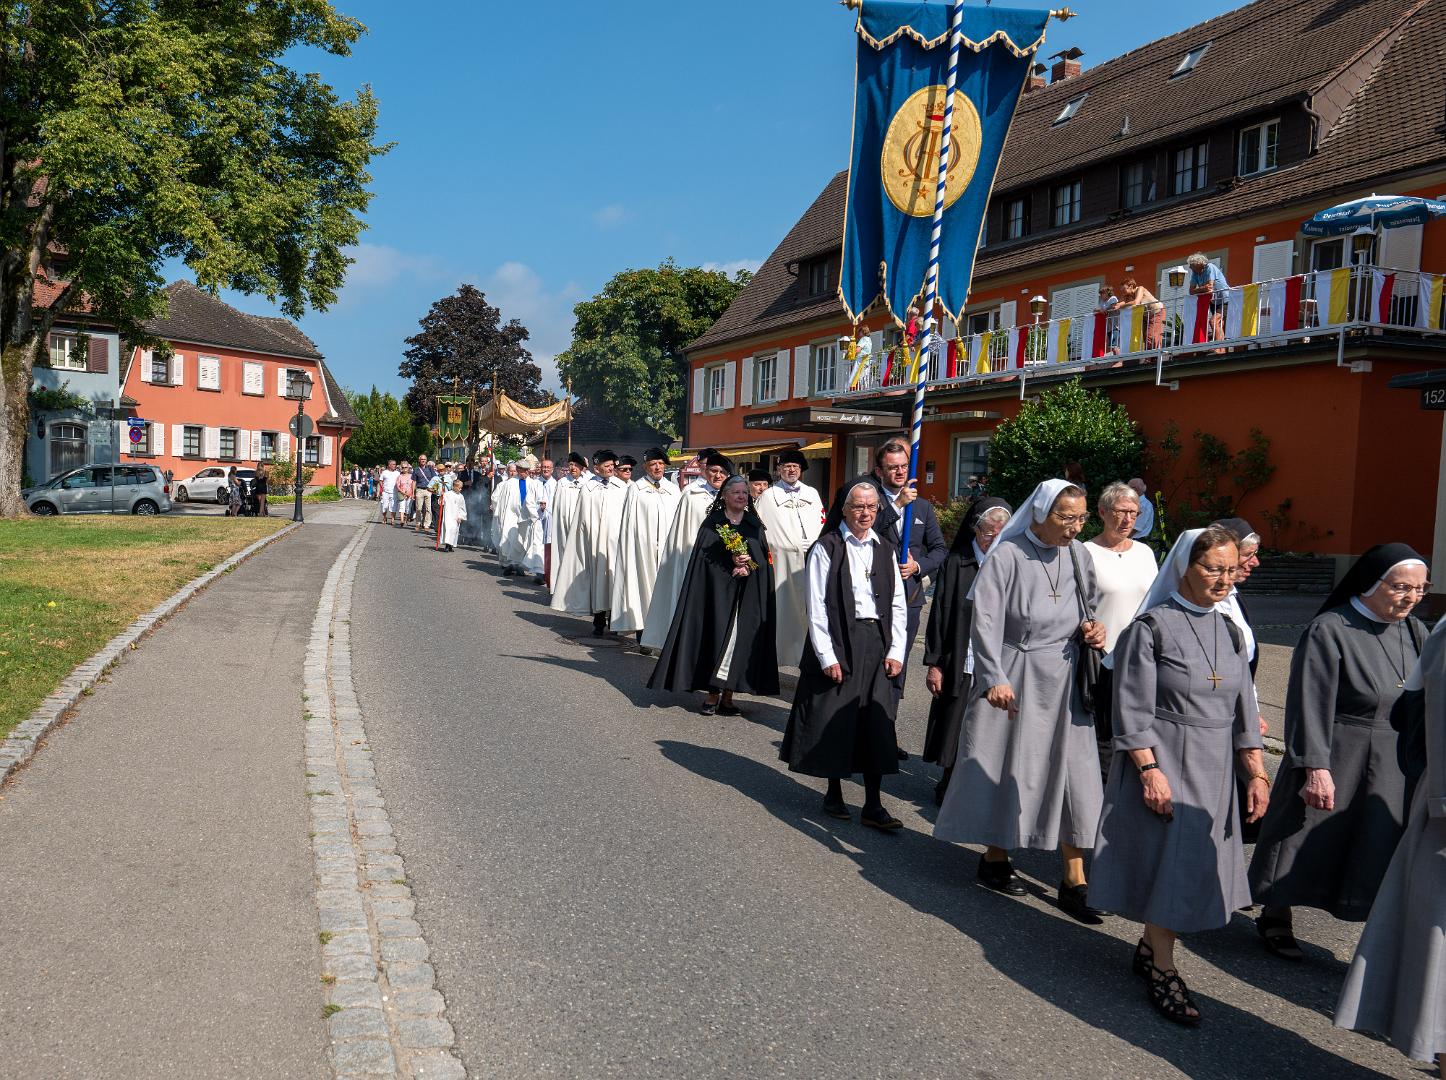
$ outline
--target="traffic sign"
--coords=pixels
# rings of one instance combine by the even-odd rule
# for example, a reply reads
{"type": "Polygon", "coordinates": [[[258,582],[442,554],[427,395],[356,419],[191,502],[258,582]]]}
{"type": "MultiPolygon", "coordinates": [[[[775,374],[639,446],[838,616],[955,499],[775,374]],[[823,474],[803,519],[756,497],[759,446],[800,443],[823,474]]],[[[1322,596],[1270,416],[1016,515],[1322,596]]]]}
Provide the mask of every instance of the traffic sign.
{"type": "Polygon", "coordinates": [[[303,414],[291,418],[288,426],[292,435],[297,438],[307,438],[314,434],[315,428],[313,421],[309,416],[303,414]],[[300,422],[300,430],[298,430],[298,422],[300,422]]]}
{"type": "Polygon", "coordinates": [[[147,421],[141,418],[135,417],[129,417],[127,420],[128,426],[133,429],[146,427],[147,421]]]}
{"type": "Polygon", "coordinates": [[[143,428],[137,427],[131,427],[129,430],[129,439],[131,443],[138,444],[144,440],[144,432],[143,428]]]}

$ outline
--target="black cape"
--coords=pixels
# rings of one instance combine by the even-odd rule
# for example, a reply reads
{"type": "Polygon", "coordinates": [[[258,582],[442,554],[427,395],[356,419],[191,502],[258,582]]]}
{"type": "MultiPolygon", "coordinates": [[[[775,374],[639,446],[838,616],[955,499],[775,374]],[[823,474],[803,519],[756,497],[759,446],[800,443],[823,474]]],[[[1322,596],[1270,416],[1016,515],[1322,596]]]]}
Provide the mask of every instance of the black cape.
{"type": "Polygon", "coordinates": [[[733,560],[716,529],[729,522],[720,509],[709,514],[700,527],[669,632],[648,685],[652,688],[679,691],[709,691],[715,688],[715,676],[730,639],[730,628],[737,622],[736,644],[728,678],[716,684],[719,688],[757,695],[775,695],[779,692],[773,575],[763,523],[750,508],[736,529],[745,540],[758,569],[745,577],[733,577],[733,560]]]}

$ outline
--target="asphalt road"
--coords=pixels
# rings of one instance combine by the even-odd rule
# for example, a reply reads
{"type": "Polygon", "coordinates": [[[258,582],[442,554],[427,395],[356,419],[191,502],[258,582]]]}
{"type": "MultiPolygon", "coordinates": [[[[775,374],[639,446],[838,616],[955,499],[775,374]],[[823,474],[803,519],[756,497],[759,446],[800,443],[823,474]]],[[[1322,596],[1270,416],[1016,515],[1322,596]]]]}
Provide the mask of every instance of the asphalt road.
{"type": "MultiPolygon", "coordinates": [[[[820,815],[821,783],[788,774],[776,760],[786,703],[748,702],[744,719],[702,718],[686,699],[646,690],[650,661],[587,638],[588,625],[547,611],[543,589],[498,575],[494,561],[475,552],[437,553],[413,534],[378,525],[359,570],[352,624],[355,676],[383,790],[469,1075],[488,1078],[705,1077],[893,1078],[1180,1077],[1214,1080],[1266,1077],[1346,1078],[1421,1075],[1389,1046],[1330,1027],[1329,1017],[1358,928],[1302,913],[1297,926],[1310,960],[1294,967],[1264,954],[1248,921],[1189,940],[1179,958],[1207,1020],[1200,1031],[1180,1030],[1154,1015],[1128,965],[1138,926],[1111,918],[1102,931],[1077,926],[1050,906],[1059,866],[1051,854],[1023,853],[1015,861],[1035,889],[1024,901],[1000,897],[972,885],[976,853],[931,839],[933,769],[912,760],[886,782],[886,800],[906,829],[886,836],[820,815]]],[[[921,686],[906,701],[900,738],[913,751],[922,742],[921,686]]],[[[862,792],[844,787],[855,808],[862,792]]]]}

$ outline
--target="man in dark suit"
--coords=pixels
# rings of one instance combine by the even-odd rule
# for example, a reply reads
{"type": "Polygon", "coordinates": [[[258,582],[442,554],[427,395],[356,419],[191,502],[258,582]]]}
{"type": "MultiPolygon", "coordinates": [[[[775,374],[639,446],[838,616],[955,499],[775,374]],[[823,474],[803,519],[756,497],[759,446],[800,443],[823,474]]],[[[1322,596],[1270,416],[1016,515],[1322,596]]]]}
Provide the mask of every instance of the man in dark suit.
{"type": "MultiPolygon", "coordinates": [[[[904,667],[892,680],[896,707],[903,694],[909,665],[908,659],[918,632],[925,595],[924,579],[936,575],[949,552],[933,506],[929,499],[919,499],[914,483],[908,480],[910,449],[908,444],[898,439],[890,439],[875,452],[874,467],[868,477],[880,490],[880,507],[875,527],[875,532],[898,548],[901,538],[903,513],[912,511],[913,521],[910,530],[908,559],[900,568],[904,584],[908,619],[904,667]]],[[[903,760],[908,755],[900,748],[899,755],[903,760]]]]}

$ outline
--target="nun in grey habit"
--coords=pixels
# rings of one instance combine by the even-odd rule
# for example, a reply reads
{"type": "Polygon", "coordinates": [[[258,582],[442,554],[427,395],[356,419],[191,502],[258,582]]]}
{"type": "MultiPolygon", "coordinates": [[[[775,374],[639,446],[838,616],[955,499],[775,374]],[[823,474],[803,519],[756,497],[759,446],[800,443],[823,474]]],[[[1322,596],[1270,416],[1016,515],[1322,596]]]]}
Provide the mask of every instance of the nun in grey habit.
{"type": "Polygon", "coordinates": [[[1200,1015],[1174,965],[1175,935],[1226,926],[1235,910],[1250,905],[1234,780],[1237,759],[1250,777],[1251,814],[1257,819],[1265,808],[1269,784],[1261,760],[1261,739],[1242,633],[1215,606],[1229,591],[1239,553],[1233,536],[1222,528],[1182,532],[1133,622],[1122,632],[1109,659],[1114,671],[1113,750],[1092,871],[1093,903],[1147,925],[1134,959],[1134,972],[1145,979],[1152,1005],[1170,1020],[1183,1024],[1198,1024],[1200,1015]]]}
{"type": "Polygon", "coordinates": [[[1099,598],[1091,558],[1074,539],[1086,517],[1083,491],[1062,479],[1041,483],[1008,522],[983,557],[972,591],[973,681],[952,776],[933,833],[941,839],[989,846],[977,869],[981,885],[1016,897],[1025,891],[1008,860],[1009,848],[1060,849],[1066,865],[1058,906],[1080,922],[1099,924],[1101,918],[1088,904],[1081,849],[1093,847],[1102,794],[1094,722],[1081,704],[1074,677],[1081,649],[1103,646],[1104,627],[1091,617],[1099,598]]]}
{"type": "Polygon", "coordinates": [[[1376,898],[1349,968],[1335,1015],[1336,1026],[1379,1033],[1413,1061],[1436,1061],[1439,1073],[1446,1067],[1446,620],[1441,621],[1426,641],[1418,664],[1405,681],[1405,689],[1424,690],[1427,757],[1426,769],[1414,792],[1406,826],[1376,898]]]}
{"type": "Polygon", "coordinates": [[[1351,567],[1304,633],[1293,654],[1285,714],[1285,752],[1248,875],[1255,900],[1265,906],[1256,926],[1267,949],[1289,960],[1304,958],[1292,931],[1292,907],[1320,908],[1345,921],[1365,920],[1405,824],[1405,777],[1399,766],[1390,713],[1419,654],[1426,630],[1410,613],[1424,593],[1427,565],[1408,545],[1393,543],[1372,547],[1351,567]]]}

